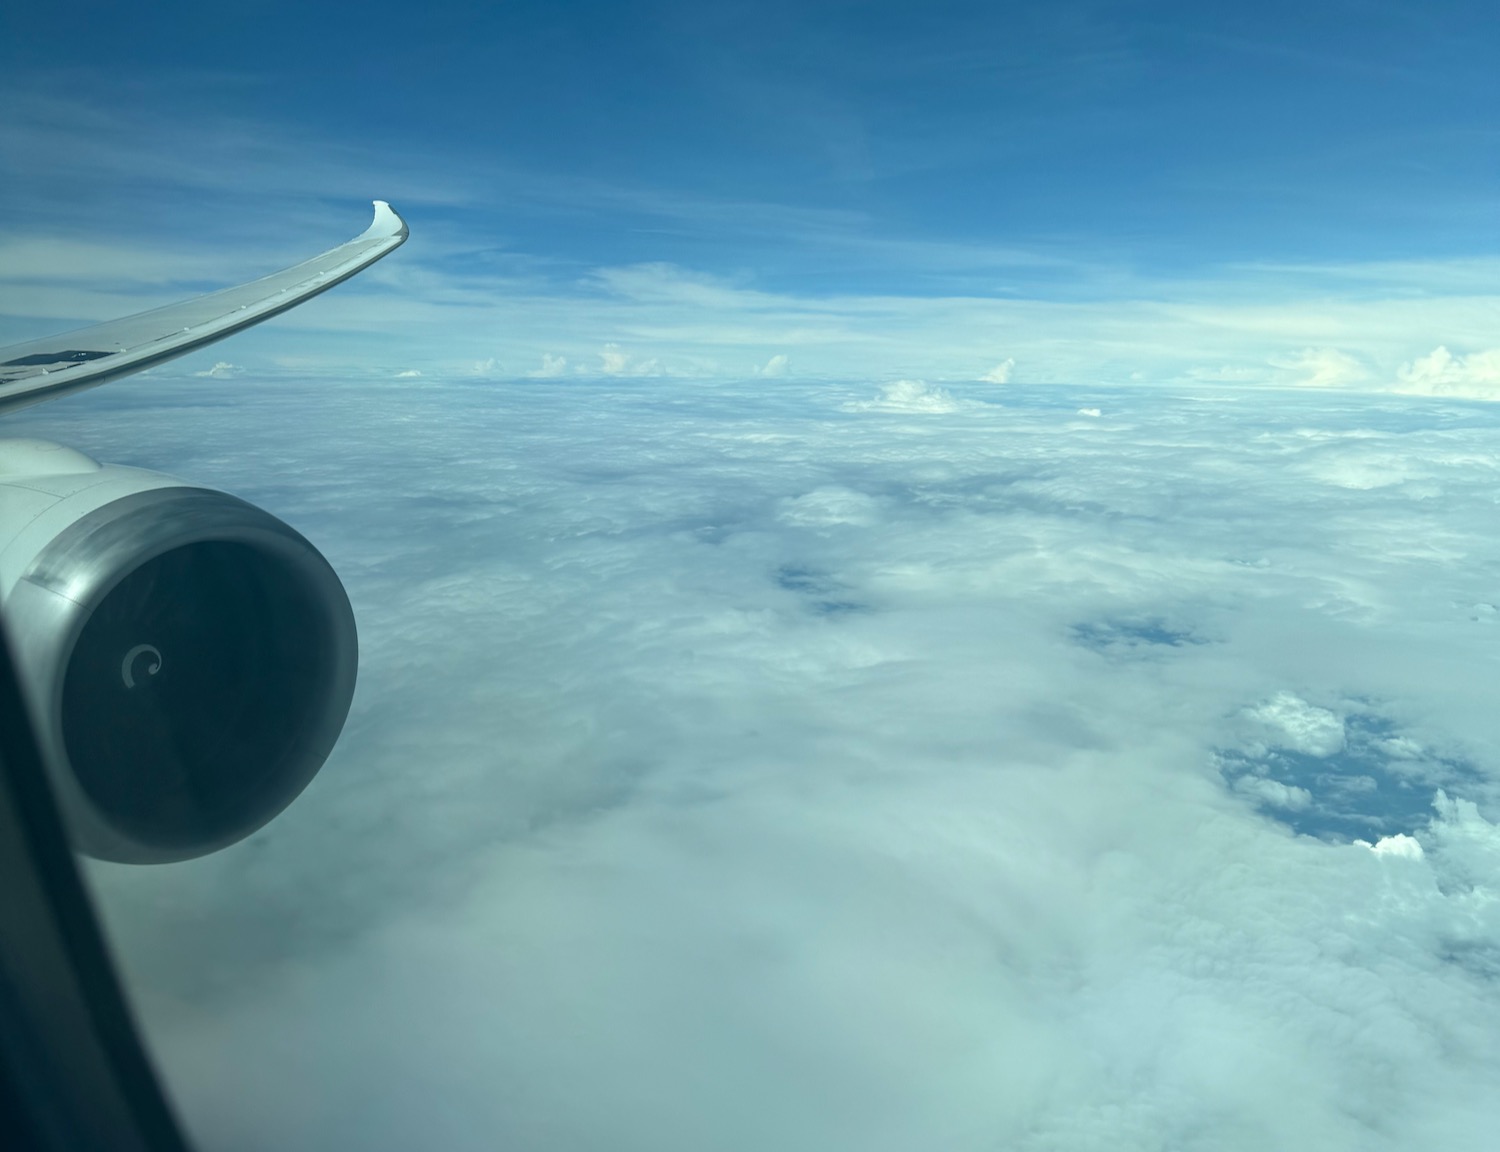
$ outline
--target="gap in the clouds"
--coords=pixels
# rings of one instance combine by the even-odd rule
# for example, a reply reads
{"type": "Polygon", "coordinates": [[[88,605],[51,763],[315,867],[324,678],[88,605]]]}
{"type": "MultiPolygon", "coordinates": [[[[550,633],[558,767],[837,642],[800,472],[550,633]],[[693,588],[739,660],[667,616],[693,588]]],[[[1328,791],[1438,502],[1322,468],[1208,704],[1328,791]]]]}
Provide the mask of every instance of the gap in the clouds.
{"type": "Polygon", "coordinates": [[[1263,814],[1284,824],[1294,832],[1330,842],[1345,843],[1419,831],[1430,823],[1436,791],[1469,796],[1482,788],[1486,778],[1476,766],[1463,759],[1433,754],[1402,734],[1395,723],[1375,713],[1355,711],[1343,718],[1345,737],[1342,748],[1328,756],[1283,746],[1253,744],[1244,748],[1219,748],[1214,755],[1220,772],[1231,789],[1248,797],[1263,814]]]}
{"type": "Polygon", "coordinates": [[[1070,627],[1069,632],[1075,643],[1100,653],[1116,655],[1135,652],[1140,649],[1154,647],[1181,648],[1185,646],[1208,644],[1208,640],[1189,629],[1178,628],[1158,616],[1134,620],[1109,619],[1081,622],[1070,627]]]}
{"type": "Polygon", "coordinates": [[[1445,941],[1439,956],[1444,962],[1455,965],[1486,981],[1500,983],[1500,947],[1484,940],[1457,938],[1452,938],[1445,941]]]}
{"type": "Polygon", "coordinates": [[[846,590],[846,585],[813,567],[792,563],[780,565],[772,577],[777,586],[801,597],[807,610],[814,615],[824,617],[837,617],[871,611],[868,605],[842,595],[846,590]]]}

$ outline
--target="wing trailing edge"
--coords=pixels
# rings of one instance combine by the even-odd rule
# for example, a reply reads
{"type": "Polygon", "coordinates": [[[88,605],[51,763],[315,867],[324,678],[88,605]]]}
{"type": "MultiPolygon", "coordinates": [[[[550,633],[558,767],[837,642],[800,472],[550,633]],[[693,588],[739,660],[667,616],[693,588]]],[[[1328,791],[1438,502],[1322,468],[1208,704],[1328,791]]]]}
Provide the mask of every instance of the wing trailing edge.
{"type": "Polygon", "coordinates": [[[357,274],[405,242],[409,227],[387,202],[376,200],[372,224],[359,236],[308,260],[249,283],[120,319],[0,350],[0,414],[83,390],[149,368],[224,338],[296,306],[357,274]]]}

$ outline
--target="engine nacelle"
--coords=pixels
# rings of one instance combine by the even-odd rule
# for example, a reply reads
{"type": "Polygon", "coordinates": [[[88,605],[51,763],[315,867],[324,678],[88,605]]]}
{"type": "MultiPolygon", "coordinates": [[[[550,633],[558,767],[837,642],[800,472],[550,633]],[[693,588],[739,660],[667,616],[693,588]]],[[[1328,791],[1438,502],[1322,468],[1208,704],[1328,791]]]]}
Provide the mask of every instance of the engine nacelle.
{"type": "Polygon", "coordinates": [[[4,440],[0,442],[0,601],[62,807],[79,848],[98,858],[133,863],[173,862],[217,851],[257,830],[290,804],[322,766],[343,727],[353,694],[359,659],[355,623],[346,593],[330,565],[305,538],[277,518],[235,497],[144,470],[101,465],[79,452],[42,441],[4,440]]]}

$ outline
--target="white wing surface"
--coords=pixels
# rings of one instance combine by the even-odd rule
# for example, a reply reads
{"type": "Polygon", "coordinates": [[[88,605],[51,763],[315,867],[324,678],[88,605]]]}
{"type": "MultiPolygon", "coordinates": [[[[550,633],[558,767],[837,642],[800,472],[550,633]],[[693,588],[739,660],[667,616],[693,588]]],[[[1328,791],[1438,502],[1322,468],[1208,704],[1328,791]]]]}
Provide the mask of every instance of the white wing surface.
{"type": "Polygon", "coordinates": [[[216,341],[284,311],[343,282],[401,245],[409,235],[407,225],[385,201],[374,201],[374,221],[362,235],[309,260],[253,282],[125,318],[0,350],[0,414],[75,392],[148,368],[216,341]]]}

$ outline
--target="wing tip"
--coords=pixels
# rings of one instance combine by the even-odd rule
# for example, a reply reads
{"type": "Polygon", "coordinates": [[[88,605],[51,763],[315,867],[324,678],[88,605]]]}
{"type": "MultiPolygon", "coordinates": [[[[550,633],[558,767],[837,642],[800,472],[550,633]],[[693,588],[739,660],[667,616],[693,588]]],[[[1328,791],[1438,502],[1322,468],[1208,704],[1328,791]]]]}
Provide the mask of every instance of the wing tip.
{"type": "Polygon", "coordinates": [[[386,200],[373,200],[374,216],[372,222],[361,238],[395,238],[404,241],[409,234],[409,228],[406,222],[390,205],[386,200]]]}

